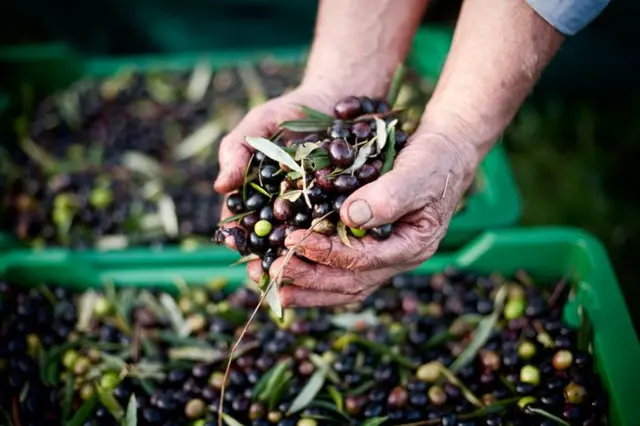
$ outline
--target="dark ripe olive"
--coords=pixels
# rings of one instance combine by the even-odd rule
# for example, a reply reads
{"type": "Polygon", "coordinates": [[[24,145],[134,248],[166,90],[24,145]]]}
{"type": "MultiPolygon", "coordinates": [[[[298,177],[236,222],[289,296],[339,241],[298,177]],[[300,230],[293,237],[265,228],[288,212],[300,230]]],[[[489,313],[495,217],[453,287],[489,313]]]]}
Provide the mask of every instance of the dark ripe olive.
{"type": "Polygon", "coordinates": [[[306,212],[298,212],[294,215],[293,220],[293,224],[298,227],[301,228],[306,228],[310,225],[311,221],[311,216],[306,212]]]}
{"type": "Polygon", "coordinates": [[[244,204],[242,196],[239,192],[229,195],[226,201],[226,204],[230,211],[235,214],[243,213],[245,206],[245,202],[244,204]]]}
{"type": "Polygon", "coordinates": [[[275,182],[281,178],[283,174],[276,174],[281,169],[277,166],[270,164],[265,164],[260,170],[260,179],[264,182],[275,182]]]}
{"type": "Polygon", "coordinates": [[[383,161],[379,159],[376,159],[371,162],[371,164],[379,173],[382,169],[383,165],[383,161]]]}
{"type": "Polygon", "coordinates": [[[407,142],[408,138],[408,134],[405,132],[401,130],[396,130],[395,135],[395,144],[394,146],[396,151],[399,151],[403,149],[407,142]]]}
{"type": "Polygon", "coordinates": [[[385,113],[389,111],[390,111],[390,107],[385,100],[379,100],[377,101],[376,102],[376,113],[385,113]]]}
{"type": "Polygon", "coordinates": [[[334,182],[335,187],[338,192],[345,194],[351,193],[357,189],[359,185],[358,179],[356,177],[349,174],[342,174],[337,177],[334,182]]]}
{"type": "Polygon", "coordinates": [[[333,203],[333,210],[339,213],[340,210],[342,206],[348,197],[345,195],[338,195],[340,196],[336,197],[333,203]]]}
{"type": "Polygon", "coordinates": [[[336,166],[345,168],[350,166],[354,160],[354,153],[350,145],[343,139],[334,139],[331,143],[329,149],[329,157],[333,165],[336,166]]]}
{"type": "Polygon", "coordinates": [[[293,202],[294,212],[303,211],[303,212],[307,212],[310,210],[308,206],[304,197],[305,196],[301,196],[297,198],[295,202],[293,202]]]}
{"type": "Polygon", "coordinates": [[[361,100],[354,96],[349,96],[339,101],[334,107],[334,115],[339,118],[345,120],[355,118],[362,113],[362,105],[360,101],[361,100]]]}
{"type": "Polygon", "coordinates": [[[251,232],[249,236],[249,240],[248,245],[250,251],[256,254],[260,254],[264,252],[266,248],[267,244],[267,239],[263,237],[258,236],[255,232],[251,232]]]}
{"type": "Polygon", "coordinates": [[[265,253],[262,260],[261,265],[264,272],[268,273],[270,268],[273,263],[277,258],[277,254],[275,250],[273,249],[268,249],[265,253]]]}
{"type": "Polygon", "coordinates": [[[351,132],[356,138],[361,139],[367,139],[371,137],[371,129],[369,125],[365,122],[358,122],[353,125],[351,132]]]}
{"type": "Polygon", "coordinates": [[[342,138],[346,138],[349,136],[349,132],[347,127],[345,123],[341,120],[335,120],[332,125],[329,133],[331,138],[333,139],[342,138]]]}
{"type": "Polygon", "coordinates": [[[375,105],[371,98],[365,96],[361,96],[360,99],[361,107],[363,115],[364,114],[370,114],[375,112],[375,105]]]}
{"type": "Polygon", "coordinates": [[[378,178],[379,174],[378,170],[371,164],[365,164],[356,172],[356,176],[361,185],[365,185],[374,181],[378,178]]]}
{"type": "Polygon", "coordinates": [[[254,155],[254,161],[258,163],[260,163],[264,161],[267,158],[265,154],[260,151],[256,151],[254,155]]]}
{"type": "Polygon", "coordinates": [[[251,214],[243,217],[240,221],[240,225],[244,228],[249,231],[252,230],[255,225],[259,219],[259,217],[257,213],[253,213],[251,214]]]}
{"type": "Polygon", "coordinates": [[[275,227],[272,231],[268,238],[270,247],[279,247],[284,246],[284,242],[286,237],[286,231],[287,227],[284,223],[275,227]]]}
{"type": "Polygon", "coordinates": [[[260,210],[259,215],[259,219],[264,220],[268,220],[266,221],[273,222],[274,220],[274,208],[270,205],[266,205],[260,210]]]}
{"type": "Polygon", "coordinates": [[[248,210],[257,211],[259,210],[267,204],[267,198],[263,195],[259,193],[256,193],[247,198],[246,203],[246,207],[248,210]]]}
{"type": "Polygon", "coordinates": [[[273,208],[273,214],[277,220],[281,221],[285,221],[289,219],[293,214],[294,209],[292,202],[286,199],[281,198],[277,198],[274,203],[273,208]]]}
{"type": "Polygon", "coordinates": [[[314,186],[311,188],[309,188],[307,193],[308,197],[312,204],[322,203],[323,202],[328,198],[326,193],[318,186],[314,186]]]}
{"type": "Polygon", "coordinates": [[[391,224],[385,224],[378,227],[374,228],[372,228],[369,232],[369,234],[374,237],[374,239],[381,241],[384,240],[388,239],[391,235],[393,230],[393,225],[391,224]]]}
{"type": "Polygon", "coordinates": [[[278,194],[280,191],[280,185],[281,184],[273,182],[275,183],[266,183],[264,184],[264,188],[268,193],[273,194],[278,194]]]}
{"type": "Polygon", "coordinates": [[[333,210],[331,205],[330,204],[325,202],[326,203],[317,204],[313,206],[313,209],[312,218],[319,218],[324,216],[331,212],[333,210]]]}
{"type": "Polygon", "coordinates": [[[327,167],[322,169],[317,170],[313,173],[316,181],[316,185],[321,188],[325,191],[329,192],[334,189],[334,185],[333,178],[329,177],[332,172],[331,168],[327,167]]]}

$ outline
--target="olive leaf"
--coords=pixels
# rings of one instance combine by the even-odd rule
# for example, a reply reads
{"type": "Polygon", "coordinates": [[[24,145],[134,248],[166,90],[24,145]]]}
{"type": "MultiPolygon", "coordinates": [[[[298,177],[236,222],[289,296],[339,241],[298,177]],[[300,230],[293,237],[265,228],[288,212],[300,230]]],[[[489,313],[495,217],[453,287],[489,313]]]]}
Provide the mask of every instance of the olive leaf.
{"type": "Polygon", "coordinates": [[[484,417],[490,414],[498,413],[502,413],[509,407],[513,404],[518,402],[522,397],[519,396],[497,401],[490,405],[467,414],[460,415],[460,419],[470,419],[475,418],[484,417]]]}
{"type": "Polygon", "coordinates": [[[71,409],[73,404],[74,390],[74,378],[73,374],[69,374],[66,379],[63,396],[62,403],[62,424],[66,424],[67,420],[68,420],[71,413],[71,409]]]}
{"type": "Polygon", "coordinates": [[[293,190],[289,191],[285,192],[287,193],[282,194],[281,198],[285,199],[289,201],[294,202],[298,200],[303,193],[303,191],[301,190],[293,190]]]}
{"type": "Polygon", "coordinates": [[[179,224],[175,204],[173,200],[169,195],[165,194],[158,201],[158,209],[162,224],[166,233],[170,237],[176,237],[179,233],[179,224]]]}
{"type": "Polygon", "coordinates": [[[356,335],[351,336],[351,341],[357,343],[381,354],[382,355],[387,356],[392,360],[397,363],[401,366],[408,368],[415,368],[416,366],[414,362],[407,358],[401,355],[394,352],[389,346],[371,341],[363,337],[356,335]]]}
{"type": "Polygon", "coordinates": [[[380,322],[379,317],[371,310],[364,310],[364,311],[355,313],[349,312],[334,315],[330,318],[330,322],[336,327],[349,330],[357,329],[360,325],[373,326],[378,325],[380,322]]]}
{"type": "Polygon", "coordinates": [[[277,383],[275,384],[270,393],[267,403],[269,411],[273,410],[280,401],[282,396],[286,390],[294,376],[292,371],[287,370],[277,383]]]}
{"type": "Polygon", "coordinates": [[[580,323],[577,335],[577,346],[579,350],[587,352],[591,345],[592,340],[593,326],[587,314],[583,305],[578,305],[578,315],[580,323]]]}
{"type": "Polygon", "coordinates": [[[85,292],[79,297],[78,304],[78,310],[76,326],[76,330],[83,331],[88,331],[89,326],[93,315],[96,304],[99,298],[98,294],[94,290],[90,290],[85,292]]]}
{"type": "Polygon", "coordinates": [[[216,120],[211,120],[203,125],[187,137],[174,148],[173,157],[176,160],[184,160],[195,156],[208,147],[214,144],[224,132],[224,129],[220,122],[216,120]]]}
{"type": "Polygon", "coordinates": [[[99,399],[101,403],[118,422],[122,420],[124,415],[124,411],[122,407],[110,390],[105,389],[101,387],[97,382],[95,386],[99,399]]]}
{"type": "Polygon", "coordinates": [[[385,160],[381,169],[380,174],[381,175],[385,174],[393,168],[394,163],[397,153],[395,149],[395,128],[391,128],[388,136],[389,140],[386,146],[385,156],[385,160]]]}
{"type": "Polygon", "coordinates": [[[275,364],[268,370],[264,373],[260,379],[255,385],[252,390],[252,399],[254,400],[258,398],[265,390],[272,376],[278,369],[284,367],[278,367],[282,364],[290,364],[291,360],[289,359],[281,363],[275,364]]]}
{"type": "Polygon", "coordinates": [[[264,87],[258,74],[251,63],[246,63],[238,68],[238,73],[244,87],[245,87],[249,100],[249,107],[254,108],[267,102],[268,98],[264,87]]]}
{"type": "Polygon", "coordinates": [[[122,166],[130,171],[144,175],[152,179],[161,179],[163,173],[160,164],[154,159],[142,153],[134,151],[128,151],[123,154],[121,162],[122,166]]]}
{"type": "Polygon", "coordinates": [[[303,176],[302,175],[300,172],[295,171],[292,171],[287,173],[287,177],[291,180],[296,180],[303,176]]]}
{"type": "Polygon", "coordinates": [[[299,161],[307,158],[312,152],[320,147],[320,142],[307,142],[300,145],[298,145],[294,158],[297,161],[299,161]]]}
{"type": "Polygon", "coordinates": [[[265,300],[278,319],[282,319],[283,315],[283,310],[279,292],[280,288],[280,284],[276,280],[272,280],[270,284],[267,286],[266,293],[264,291],[265,300]]]}
{"type": "Polygon", "coordinates": [[[496,294],[494,302],[494,311],[490,314],[481,320],[477,327],[469,344],[451,365],[449,368],[451,372],[456,373],[474,359],[478,352],[487,341],[503,310],[505,301],[507,294],[507,285],[502,285],[496,294]]]}
{"type": "Polygon", "coordinates": [[[182,337],[186,337],[189,333],[189,327],[173,297],[166,293],[162,293],[159,297],[159,302],[164,308],[167,312],[172,325],[174,330],[178,335],[182,337]]]}
{"type": "Polygon", "coordinates": [[[188,347],[170,348],[168,352],[169,358],[173,360],[183,360],[203,362],[212,363],[221,361],[225,358],[226,354],[218,350],[211,347],[193,346],[186,346],[188,347]]]}
{"type": "Polygon", "coordinates": [[[96,407],[98,403],[98,396],[94,395],[83,403],[78,409],[73,416],[64,426],[80,426],[84,425],[87,420],[92,416],[96,407]]]}
{"type": "Polygon", "coordinates": [[[307,117],[319,120],[328,121],[330,122],[334,120],[334,117],[331,116],[311,108],[303,105],[299,105],[301,110],[307,117]]]}
{"type": "Polygon", "coordinates": [[[250,186],[253,188],[257,191],[269,198],[271,198],[272,195],[259,185],[256,183],[251,181],[250,186]]]}
{"type": "Polygon", "coordinates": [[[260,259],[259,255],[254,254],[250,254],[245,256],[244,256],[239,259],[231,264],[231,266],[235,266],[247,263],[254,260],[260,259]]]}
{"type": "Polygon", "coordinates": [[[246,216],[253,214],[256,211],[250,211],[242,213],[241,213],[227,218],[218,222],[217,226],[219,227],[222,225],[229,223],[238,221],[246,216]]]}
{"type": "Polygon", "coordinates": [[[552,414],[547,411],[540,408],[533,407],[530,405],[525,406],[525,412],[531,414],[535,414],[553,421],[554,422],[559,425],[566,426],[571,426],[571,424],[558,417],[552,414]]]}
{"type": "Polygon", "coordinates": [[[123,422],[123,426],[137,426],[137,414],[138,406],[135,394],[132,394],[129,400],[123,422]]]}
{"type": "Polygon", "coordinates": [[[399,64],[394,73],[390,87],[387,96],[387,102],[392,109],[397,99],[404,80],[405,68],[403,64],[399,64]]]}
{"type": "Polygon", "coordinates": [[[221,413],[222,419],[226,422],[227,426],[244,426],[244,425],[226,413],[221,413]]]}
{"type": "Polygon", "coordinates": [[[280,125],[281,128],[295,132],[316,132],[325,131],[332,124],[333,120],[322,120],[310,118],[305,119],[283,121],[280,125]]]}
{"type": "Polygon", "coordinates": [[[342,221],[338,221],[336,229],[337,229],[337,233],[342,243],[351,248],[353,248],[348,238],[348,236],[346,226],[342,221]]]}
{"type": "Polygon", "coordinates": [[[441,375],[445,378],[452,384],[458,387],[461,391],[464,397],[472,404],[479,408],[484,408],[485,406],[471,391],[469,388],[467,388],[463,382],[457,378],[453,372],[440,363],[436,362],[440,370],[441,375]]]}
{"type": "Polygon", "coordinates": [[[329,394],[334,402],[336,408],[338,412],[343,413],[344,413],[344,398],[342,394],[338,390],[335,386],[329,386],[328,389],[329,394]]]}
{"type": "Polygon", "coordinates": [[[213,74],[213,69],[209,61],[204,61],[204,60],[197,63],[192,73],[186,90],[186,98],[193,103],[197,103],[203,99],[211,82],[213,74]]]}
{"type": "Polygon", "coordinates": [[[271,393],[274,389],[278,383],[280,383],[288,370],[290,369],[291,359],[286,359],[273,366],[271,370],[269,370],[269,376],[264,385],[262,385],[260,390],[254,389],[256,397],[261,401],[265,401],[270,398],[271,393]]]}
{"type": "Polygon", "coordinates": [[[361,425],[364,426],[379,426],[383,424],[387,421],[388,417],[384,416],[385,417],[377,417],[368,419],[361,425]]]}
{"type": "Polygon", "coordinates": [[[259,137],[246,137],[245,139],[250,146],[266,155],[266,156],[279,163],[283,164],[293,170],[304,174],[303,169],[280,147],[267,139],[259,137]]]}
{"type": "Polygon", "coordinates": [[[315,398],[322,388],[325,382],[330,369],[328,364],[326,362],[319,366],[309,379],[296,398],[295,398],[290,407],[288,413],[295,413],[307,407],[315,398]]]}
{"type": "Polygon", "coordinates": [[[387,125],[386,125],[385,121],[379,118],[375,118],[376,126],[376,130],[377,148],[380,153],[385,146],[387,141],[388,135],[387,125]]]}

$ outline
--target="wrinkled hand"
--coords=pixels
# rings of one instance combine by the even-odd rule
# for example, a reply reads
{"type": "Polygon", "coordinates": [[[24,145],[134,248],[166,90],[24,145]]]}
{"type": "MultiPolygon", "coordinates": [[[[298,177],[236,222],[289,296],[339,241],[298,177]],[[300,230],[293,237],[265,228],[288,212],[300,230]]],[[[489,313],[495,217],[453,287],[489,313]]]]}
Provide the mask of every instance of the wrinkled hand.
{"type": "MultiPolygon", "coordinates": [[[[245,142],[245,136],[263,137],[268,138],[276,132],[279,122],[301,118],[305,117],[300,111],[300,104],[331,115],[335,102],[340,99],[324,92],[320,88],[300,86],[292,92],[269,101],[265,104],[251,110],[243,119],[221,142],[219,149],[220,172],[213,186],[217,193],[226,194],[241,187],[243,183],[245,168],[251,157],[253,151],[245,142]]],[[[231,212],[226,208],[226,203],[222,202],[221,220],[232,216],[231,212]]],[[[228,237],[224,243],[231,248],[235,248],[232,237],[228,237]]],[[[237,226],[236,222],[225,224],[225,227],[237,226]]]]}
{"type": "MultiPolygon", "coordinates": [[[[346,201],[340,211],[341,220],[348,226],[368,229],[387,223],[394,223],[393,235],[385,241],[377,241],[369,236],[359,239],[349,237],[353,249],[343,244],[337,236],[328,237],[314,232],[304,240],[305,231],[296,231],[287,238],[286,244],[290,249],[300,242],[296,252],[313,263],[292,256],[284,269],[282,276],[293,282],[280,289],[282,305],[303,307],[340,305],[361,301],[392,276],[414,268],[434,254],[448,226],[458,203],[473,179],[479,160],[474,148],[468,144],[436,134],[430,134],[419,130],[400,153],[392,170],[375,181],[357,190],[346,201]]],[[[251,261],[247,266],[250,277],[257,282],[262,272],[260,261],[251,261]]],[[[270,276],[275,278],[283,264],[283,258],[278,258],[270,268],[270,276]]]]}

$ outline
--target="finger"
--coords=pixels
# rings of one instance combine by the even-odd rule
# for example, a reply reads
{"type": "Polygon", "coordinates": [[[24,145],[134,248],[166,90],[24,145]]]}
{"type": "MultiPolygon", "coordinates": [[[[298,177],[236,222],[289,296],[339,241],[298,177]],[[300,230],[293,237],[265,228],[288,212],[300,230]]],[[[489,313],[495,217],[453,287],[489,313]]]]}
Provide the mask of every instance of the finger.
{"type": "Polygon", "coordinates": [[[438,136],[425,139],[412,141],[400,152],[393,169],[375,181],[355,191],[345,202],[340,211],[341,220],[348,226],[368,229],[385,224],[395,222],[400,218],[429,204],[433,204],[442,197],[448,180],[463,180],[462,171],[458,164],[459,150],[452,148],[449,144],[433,138],[443,139],[438,136]]]}
{"type": "Polygon", "coordinates": [[[280,293],[281,303],[283,307],[324,307],[345,305],[362,299],[361,296],[311,290],[292,285],[288,285],[280,289],[280,293]]]}
{"type": "MultiPolygon", "coordinates": [[[[383,282],[387,279],[400,272],[401,268],[386,268],[377,270],[357,272],[329,267],[324,265],[308,263],[292,256],[280,275],[281,278],[291,279],[295,286],[311,290],[323,292],[333,292],[343,294],[355,295],[383,282]]],[[[284,256],[274,262],[270,269],[270,276],[273,278],[277,277],[284,263],[284,256]]]]}
{"type": "Polygon", "coordinates": [[[261,260],[253,260],[248,262],[246,266],[248,276],[253,282],[259,283],[260,279],[262,275],[263,271],[261,264],[261,260]]]}
{"type": "Polygon", "coordinates": [[[245,143],[245,136],[269,137],[275,128],[276,123],[266,118],[266,105],[249,112],[235,128],[226,136],[222,139],[219,149],[219,156],[220,170],[214,185],[215,190],[220,193],[225,193],[237,188],[241,185],[243,181],[245,168],[251,157],[252,149],[245,143]]]}
{"type": "Polygon", "coordinates": [[[440,226],[440,216],[427,216],[423,214],[414,226],[410,221],[395,224],[393,234],[387,240],[377,241],[368,236],[361,238],[348,237],[352,247],[347,246],[336,236],[326,236],[315,232],[305,238],[305,231],[297,231],[289,235],[285,241],[287,248],[297,247],[296,251],[302,256],[314,262],[336,268],[354,271],[361,271],[378,269],[390,267],[395,268],[406,263],[407,259],[414,261],[425,259],[437,246],[438,237],[443,231],[440,226]]]}

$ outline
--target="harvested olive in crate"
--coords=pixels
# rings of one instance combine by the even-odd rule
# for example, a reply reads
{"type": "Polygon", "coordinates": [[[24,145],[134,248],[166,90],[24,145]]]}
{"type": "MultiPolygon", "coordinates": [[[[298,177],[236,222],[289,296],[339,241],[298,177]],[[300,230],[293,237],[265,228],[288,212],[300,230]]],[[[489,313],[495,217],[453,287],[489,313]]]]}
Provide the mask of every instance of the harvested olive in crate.
{"type": "MultiPolygon", "coordinates": [[[[27,111],[15,121],[15,141],[0,146],[0,231],[10,232],[33,247],[62,245],[77,248],[115,249],[143,245],[160,246],[170,243],[182,243],[189,246],[210,240],[219,219],[220,202],[212,188],[217,172],[217,145],[222,136],[239,121],[248,109],[295,87],[301,79],[303,65],[265,60],[257,64],[214,70],[204,62],[188,72],[141,70],[125,70],[109,78],[87,78],[37,104],[33,112],[27,111]]],[[[424,107],[431,87],[411,73],[411,79],[400,94],[403,104],[424,107]]],[[[413,127],[420,116],[415,114],[406,121],[413,127]]],[[[361,175],[363,183],[372,172],[369,166],[361,175]]],[[[354,132],[368,132],[364,122],[354,132]]]]}
{"type": "Polygon", "coordinates": [[[153,289],[111,288],[76,293],[54,286],[27,288],[2,282],[0,289],[0,407],[12,424],[116,425],[135,417],[138,425],[216,425],[221,406],[225,425],[472,425],[545,425],[549,424],[606,425],[607,396],[595,371],[585,330],[571,328],[562,321],[562,310],[571,288],[563,281],[544,287],[522,272],[509,279],[452,269],[433,275],[399,275],[362,303],[334,309],[291,309],[278,321],[267,308],[260,309],[238,345],[225,383],[225,367],[232,348],[260,298],[254,287],[244,287],[226,297],[221,290],[222,282],[200,287],[178,286],[174,296],[153,289]]]}

